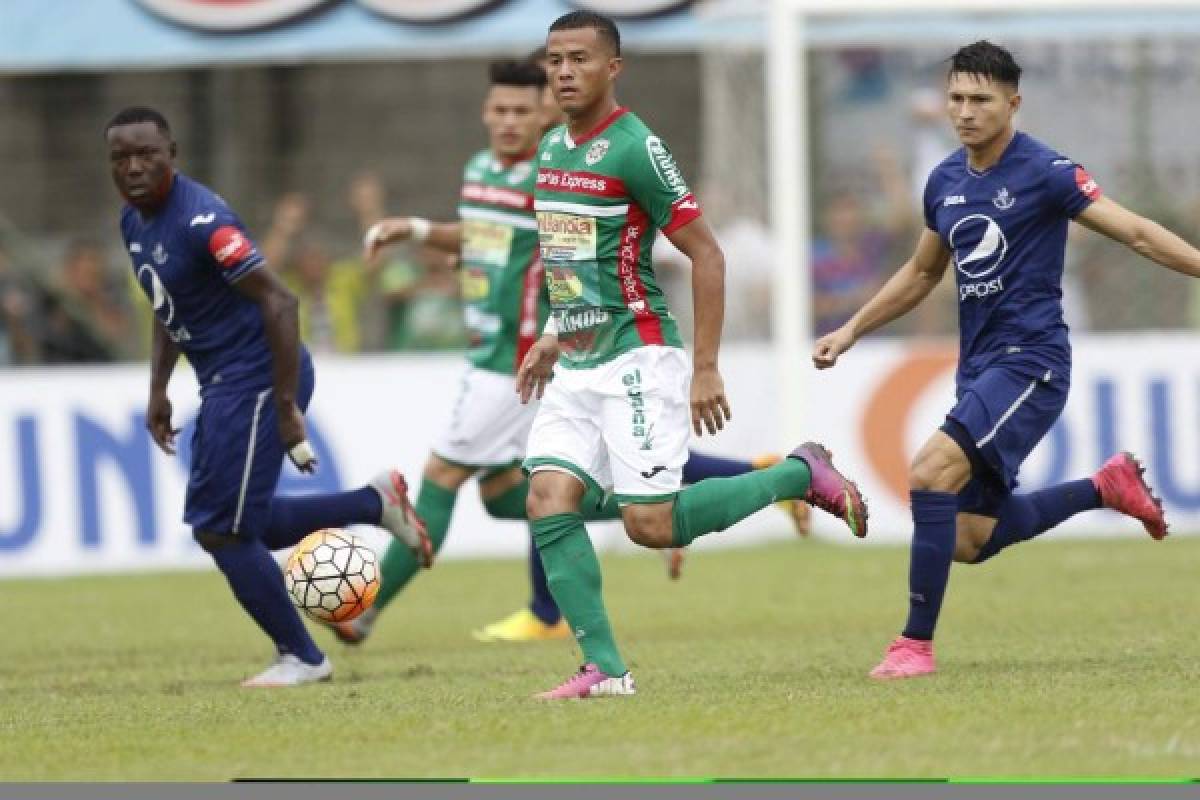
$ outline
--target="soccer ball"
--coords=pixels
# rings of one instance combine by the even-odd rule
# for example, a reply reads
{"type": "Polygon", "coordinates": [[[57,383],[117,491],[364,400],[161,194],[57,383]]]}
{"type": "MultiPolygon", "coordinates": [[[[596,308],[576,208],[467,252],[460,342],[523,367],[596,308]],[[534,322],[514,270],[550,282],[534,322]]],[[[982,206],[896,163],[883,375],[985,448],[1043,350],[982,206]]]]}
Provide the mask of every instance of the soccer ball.
{"type": "Polygon", "coordinates": [[[315,619],[325,622],[342,622],[354,619],[372,605],[380,585],[376,554],[358,537],[343,530],[330,528],[311,533],[300,542],[289,558],[284,569],[286,588],[295,605],[315,619]]]}

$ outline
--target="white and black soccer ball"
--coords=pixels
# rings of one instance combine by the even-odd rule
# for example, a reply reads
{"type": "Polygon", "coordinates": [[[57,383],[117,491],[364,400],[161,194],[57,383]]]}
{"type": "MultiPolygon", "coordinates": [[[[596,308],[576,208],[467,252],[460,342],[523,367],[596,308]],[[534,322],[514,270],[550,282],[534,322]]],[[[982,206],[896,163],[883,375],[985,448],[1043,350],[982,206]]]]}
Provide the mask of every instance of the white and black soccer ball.
{"type": "Polygon", "coordinates": [[[316,619],[325,622],[342,622],[355,619],[373,604],[380,585],[376,554],[362,539],[344,530],[331,528],[317,531],[306,536],[296,547],[284,567],[286,588],[295,605],[316,619]]]}

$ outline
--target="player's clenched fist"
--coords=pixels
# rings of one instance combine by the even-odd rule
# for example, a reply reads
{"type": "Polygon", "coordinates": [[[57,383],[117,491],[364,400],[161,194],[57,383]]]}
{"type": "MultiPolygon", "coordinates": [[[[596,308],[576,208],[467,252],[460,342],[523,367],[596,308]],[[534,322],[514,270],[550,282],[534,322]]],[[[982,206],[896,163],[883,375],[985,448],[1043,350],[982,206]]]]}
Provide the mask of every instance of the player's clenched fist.
{"type": "Polygon", "coordinates": [[[559,347],[557,334],[544,334],[528,351],[517,373],[516,388],[522,403],[527,403],[535,396],[538,400],[543,396],[546,385],[551,378],[554,365],[559,358],[559,347]]]}
{"type": "Polygon", "coordinates": [[[814,365],[817,369],[825,369],[835,365],[839,356],[851,348],[855,342],[855,337],[843,327],[820,338],[815,344],[812,357],[814,365]]]}
{"type": "Polygon", "coordinates": [[[149,398],[146,415],[146,426],[153,439],[160,449],[169,455],[175,455],[175,438],[179,431],[171,426],[172,404],[165,393],[155,392],[149,398]]]}
{"type": "Polygon", "coordinates": [[[722,429],[725,422],[731,419],[731,410],[725,394],[723,379],[715,367],[697,369],[692,377],[690,402],[693,428],[696,435],[702,435],[704,428],[711,435],[722,429]]]}

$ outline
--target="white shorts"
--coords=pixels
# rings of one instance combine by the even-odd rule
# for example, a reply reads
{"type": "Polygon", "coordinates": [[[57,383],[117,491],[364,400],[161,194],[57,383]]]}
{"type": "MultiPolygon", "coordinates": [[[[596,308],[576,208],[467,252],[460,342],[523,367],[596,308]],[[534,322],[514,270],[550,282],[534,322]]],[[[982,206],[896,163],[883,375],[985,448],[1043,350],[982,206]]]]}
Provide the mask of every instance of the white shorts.
{"type": "Polygon", "coordinates": [[[670,499],[679,491],[690,438],[690,362],[684,349],[661,346],[646,346],[622,355],[608,363],[591,369],[555,368],[530,433],[525,466],[532,473],[550,469],[573,474],[589,487],[612,491],[620,504],[660,502],[670,499]]]}
{"type": "Polygon", "coordinates": [[[431,448],[436,456],[455,464],[470,467],[486,467],[507,466],[520,461],[524,456],[531,426],[537,411],[537,402],[522,405],[515,389],[515,377],[469,366],[461,377],[459,393],[452,410],[450,423],[431,448]]]}

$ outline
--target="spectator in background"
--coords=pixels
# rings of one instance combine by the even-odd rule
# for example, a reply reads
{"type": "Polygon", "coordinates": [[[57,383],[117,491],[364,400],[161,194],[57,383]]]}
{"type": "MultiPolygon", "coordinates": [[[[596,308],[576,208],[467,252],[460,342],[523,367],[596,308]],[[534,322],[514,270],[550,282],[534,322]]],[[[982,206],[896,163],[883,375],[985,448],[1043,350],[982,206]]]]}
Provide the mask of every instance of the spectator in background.
{"type": "Polygon", "coordinates": [[[124,301],[123,284],[109,267],[102,250],[97,243],[86,240],[77,240],[69,245],[58,275],[58,286],[45,292],[42,303],[41,354],[45,363],[72,363],[111,362],[130,355],[135,338],[131,334],[131,315],[124,301]]]}
{"type": "Polygon", "coordinates": [[[30,317],[32,302],[29,294],[13,275],[5,252],[0,249],[0,367],[37,362],[38,355],[37,341],[31,328],[30,317]]]}
{"type": "Polygon", "coordinates": [[[401,255],[387,263],[380,276],[379,293],[385,305],[387,324],[385,345],[388,350],[445,350],[465,347],[467,340],[461,305],[457,257],[429,247],[410,246],[407,250],[396,249],[401,255]]]}
{"type": "Polygon", "coordinates": [[[314,353],[353,353],[362,349],[362,339],[359,318],[375,273],[352,260],[332,261],[324,245],[305,231],[309,224],[309,200],[304,194],[289,193],[279,199],[270,226],[262,241],[261,250],[268,265],[279,272],[299,300],[300,334],[314,353]]]}
{"type": "MultiPolygon", "coordinates": [[[[765,339],[770,337],[771,295],[776,260],[770,232],[764,223],[745,214],[718,182],[706,181],[698,192],[704,198],[704,213],[711,221],[714,235],[726,256],[726,304],[723,333],[728,340],[765,339]]],[[[684,337],[690,342],[692,334],[692,307],[690,261],[664,236],[657,236],[654,241],[652,257],[656,280],[667,297],[684,337]]]]}

